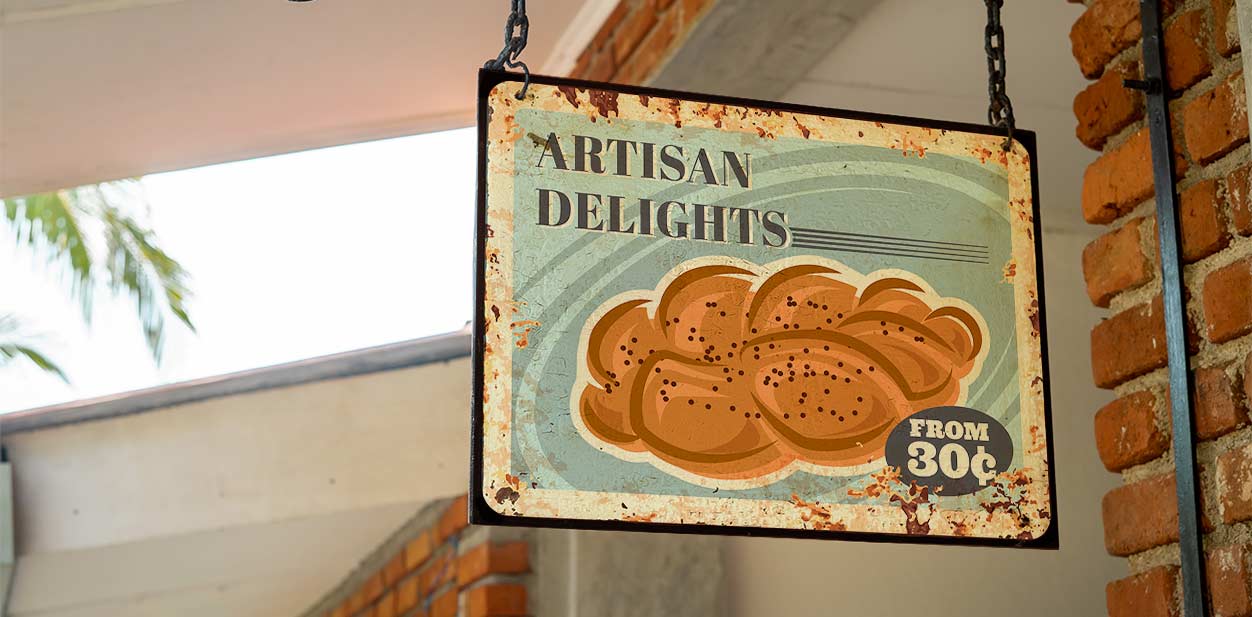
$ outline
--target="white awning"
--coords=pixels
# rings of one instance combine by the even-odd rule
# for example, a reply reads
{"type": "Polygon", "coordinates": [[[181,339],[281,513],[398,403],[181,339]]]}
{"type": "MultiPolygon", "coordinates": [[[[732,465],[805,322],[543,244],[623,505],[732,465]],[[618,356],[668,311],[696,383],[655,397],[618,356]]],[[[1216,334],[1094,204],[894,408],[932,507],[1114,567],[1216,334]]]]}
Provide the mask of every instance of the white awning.
{"type": "MultiPolygon", "coordinates": [[[[474,120],[476,70],[501,49],[508,2],[412,0],[324,0],[298,3],[276,0],[1,0],[0,5],[0,196],[13,196],[107,180],[314,148],[470,125],[474,120]]],[[[553,50],[585,3],[579,0],[548,0],[530,3],[530,43],[523,56],[535,71],[544,69],[549,60],[569,62],[553,50]]]]}

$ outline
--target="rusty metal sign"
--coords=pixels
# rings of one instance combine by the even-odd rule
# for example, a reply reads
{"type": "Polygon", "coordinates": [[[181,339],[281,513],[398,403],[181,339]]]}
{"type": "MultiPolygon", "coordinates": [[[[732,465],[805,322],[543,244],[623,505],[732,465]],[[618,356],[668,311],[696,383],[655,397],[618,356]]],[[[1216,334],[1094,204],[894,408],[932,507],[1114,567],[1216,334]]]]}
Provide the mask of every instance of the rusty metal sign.
{"type": "Polygon", "coordinates": [[[480,140],[471,517],[476,523],[1042,547],[1056,546],[1033,134],[1018,130],[1011,150],[1003,151],[1004,136],[986,127],[534,77],[523,97],[521,78],[487,70],[480,75],[480,140]]]}

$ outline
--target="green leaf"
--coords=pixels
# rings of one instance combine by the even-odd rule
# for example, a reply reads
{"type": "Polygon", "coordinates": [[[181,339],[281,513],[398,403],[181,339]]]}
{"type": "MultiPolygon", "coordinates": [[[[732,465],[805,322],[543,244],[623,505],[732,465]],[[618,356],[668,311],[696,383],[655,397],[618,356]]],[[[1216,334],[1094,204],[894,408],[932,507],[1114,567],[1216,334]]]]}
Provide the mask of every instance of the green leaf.
{"type": "Polygon", "coordinates": [[[20,246],[27,246],[45,259],[54,272],[70,272],[69,295],[81,304],[84,319],[89,322],[94,294],[106,289],[111,293],[129,297],[134,302],[146,344],[158,364],[162,357],[167,313],[195,332],[187,304],[192,295],[187,271],[161,247],[156,235],[146,223],[147,203],[138,180],[123,180],[69,190],[5,200],[3,222],[7,222],[20,246]]]}
{"type": "Polygon", "coordinates": [[[5,200],[4,216],[19,246],[26,246],[45,261],[54,272],[69,275],[69,296],[79,301],[84,319],[90,321],[92,302],[92,257],[80,223],[81,213],[76,210],[63,191],[5,200]]]}
{"type": "Polygon", "coordinates": [[[103,262],[108,273],[108,286],[112,292],[130,296],[134,301],[147,344],[155,359],[160,360],[163,349],[165,326],[165,315],[167,311],[194,332],[194,327],[187,310],[186,301],[191,295],[188,283],[189,275],[181,265],[160,247],[154,233],[102,193],[97,203],[99,220],[103,223],[104,245],[103,262]]]}
{"type": "Polygon", "coordinates": [[[18,359],[26,359],[44,371],[54,375],[64,382],[69,383],[68,377],[58,365],[28,343],[17,339],[20,328],[17,319],[10,315],[0,315],[0,368],[18,359]]]}
{"type": "Polygon", "coordinates": [[[57,377],[68,385],[69,379],[60,367],[36,350],[29,347],[13,343],[0,344],[0,367],[8,361],[20,357],[24,357],[41,369],[57,377]]]}

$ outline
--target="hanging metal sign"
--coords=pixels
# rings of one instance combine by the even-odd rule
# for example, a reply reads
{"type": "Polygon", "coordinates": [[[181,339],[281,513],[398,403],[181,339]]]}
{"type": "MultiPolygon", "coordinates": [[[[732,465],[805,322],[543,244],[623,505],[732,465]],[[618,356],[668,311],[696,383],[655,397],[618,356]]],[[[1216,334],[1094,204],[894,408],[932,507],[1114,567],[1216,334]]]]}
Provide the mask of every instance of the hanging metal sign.
{"type": "Polygon", "coordinates": [[[486,70],[480,76],[479,163],[472,520],[481,523],[1056,547],[1033,134],[1018,129],[1008,152],[1001,132],[985,127],[533,77],[524,93],[521,77],[486,70]]]}

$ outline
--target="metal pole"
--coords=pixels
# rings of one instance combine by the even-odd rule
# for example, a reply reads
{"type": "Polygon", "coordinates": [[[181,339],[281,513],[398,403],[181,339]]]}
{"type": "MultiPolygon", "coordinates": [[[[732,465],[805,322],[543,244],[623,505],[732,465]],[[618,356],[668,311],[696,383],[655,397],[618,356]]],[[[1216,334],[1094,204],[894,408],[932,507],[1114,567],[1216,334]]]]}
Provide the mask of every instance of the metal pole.
{"type": "Polygon", "coordinates": [[[1184,617],[1203,617],[1208,614],[1200,515],[1202,508],[1193,434],[1191,387],[1193,380],[1188,361],[1182,282],[1181,240],[1177,214],[1172,142],[1159,0],[1140,0],[1140,14],[1143,36],[1142,46],[1144,81],[1128,81],[1127,86],[1145,90],[1156,199],[1156,220],[1160,245],[1165,331],[1167,346],[1177,497],[1184,617]]]}

